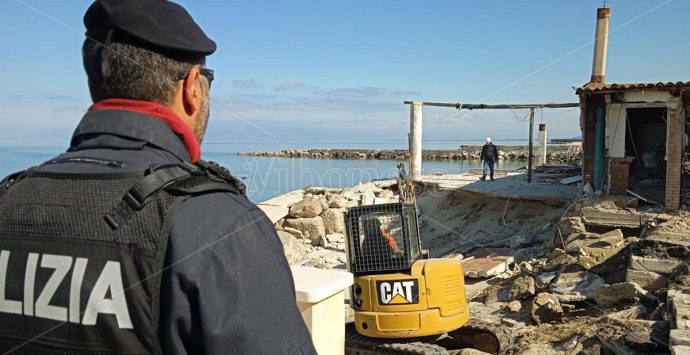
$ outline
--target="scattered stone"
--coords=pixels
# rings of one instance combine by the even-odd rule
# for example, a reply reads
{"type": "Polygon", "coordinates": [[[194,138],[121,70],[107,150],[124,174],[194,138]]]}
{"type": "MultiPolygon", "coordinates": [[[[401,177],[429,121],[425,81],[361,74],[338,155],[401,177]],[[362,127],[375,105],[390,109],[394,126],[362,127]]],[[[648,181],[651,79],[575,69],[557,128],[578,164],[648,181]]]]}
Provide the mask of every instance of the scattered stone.
{"type": "Polygon", "coordinates": [[[328,195],[327,198],[328,203],[330,208],[344,208],[348,207],[348,203],[349,201],[345,196],[339,195],[328,195]]]}
{"type": "Polygon", "coordinates": [[[286,219],[283,226],[287,227],[297,229],[301,231],[307,239],[311,240],[312,245],[320,245],[320,238],[326,234],[324,225],[323,220],[319,217],[314,217],[312,218],[304,218],[286,219]]]}
{"type": "Polygon", "coordinates": [[[508,327],[514,328],[518,326],[519,324],[519,322],[513,319],[509,318],[502,318],[501,321],[502,324],[508,327]]]}
{"type": "Polygon", "coordinates": [[[313,197],[308,197],[296,203],[290,207],[289,212],[290,216],[297,218],[312,218],[320,215],[323,211],[323,207],[322,203],[320,199],[312,196],[313,197]]]}
{"type": "Polygon", "coordinates": [[[533,300],[531,311],[531,316],[534,324],[538,325],[542,323],[549,323],[557,321],[561,319],[563,315],[563,310],[557,296],[549,293],[539,293],[533,300]]]}
{"type": "Polygon", "coordinates": [[[597,289],[593,297],[596,303],[601,307],[606,308],[610,308],[615,306],[624,300],[637,299],[643,304],[647,306],[656,306],[659,302],[658,298],[651,293],[643,289],[638,284],[628,282],[609,285],[604,285],[597,289]]]}
{"type": "Polygon", "coordinates": [[[544,289],[548,287],[555,278],[557,274],[555,273],[557,272],[545,272],[536,276],[535,281],[535,285],[540,289],[544,289]]]}
{"type": "Polygon", "coordinates": [[[294,238],[293,235],[284,231],[277,231],[277,233],[283,246],[284,253],[287,259],[289,264],[294,264],[298,262],[303,258],[307,251],[307,250],[302,243],[294,238]]]}
{"type": "Polygon", "coordinates": [[[550,257],[552,258],[552,259],[560,256],[566,254],[564,250],[559,248],[554,248],[554,249],[552,252],[550,257]]]}
{"type": "Polygon", "coordinates": [[[553,271],[565,268],[565,267],[574,266],[574,265],[579,267],[578,258],[574,256],[566,254],[564,254],[548,260],[544,267],[544,271],[553,271]]]}
{"type": "Polygon", "coordinates": [[[335,233],[345,233],[345,224],[344,219],[345,209],[328,209],[322,213],[321,217],[323,221],[325,228],[326,234],[335,233]]]}
{"type": "Polygon", "coordinates": [[[384,190],[379,193],[378,197],[390,200],[393,199],[394,199],[395,196],[393,192],[389,190],[384,190]]]}
{"type": "Polygon", "coordinates": [[[601,287],[605,284],[604,280],[599,276],[593,273],[584,271],[582,272],[562,273],[558,275],[554,282],[551,284],[550,289],[558,297],[561,302],[572,302],[581,301],[592,298],[597,289],[601,287]]]}
{"type": "Polygon", "coordinates": [[[343,234],[333,233],[332,234],[328,234],[324,236],[322,236],[319,245],[322,247],[331,247],[336,244],[344,241],[345,237],[343,234]]]}
{"type": "Polygon", "coordinates": [[[308,239],[301,231],[295,228],[288,227],[284,225],[283,225],[282,229],[283,231],[291,234],[294,238],[299,239],[308,239]]]}
{"type": "Polygon", "coordinates": [[[498,300],[504,302],[508,302],[520,300],[533,296],[535,293],[535,286],[534,279],[530,276],[520,276],[515,279],[512,283],[510,287],[502,289],[498,294],[498,300]]]}
{"type": "Polygon", "coordinates": [[[520,311],[522,307],[522,305],[520,301],[516,300],[508,303],[508,308],[511,312],[516,313],[520,311]]]}

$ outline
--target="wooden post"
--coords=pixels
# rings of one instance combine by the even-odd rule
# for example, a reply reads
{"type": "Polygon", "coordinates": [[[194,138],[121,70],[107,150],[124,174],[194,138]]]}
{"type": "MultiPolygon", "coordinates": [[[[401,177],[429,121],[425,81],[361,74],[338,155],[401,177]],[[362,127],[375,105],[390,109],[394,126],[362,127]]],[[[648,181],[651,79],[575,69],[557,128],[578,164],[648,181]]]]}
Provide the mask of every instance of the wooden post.
{"type": "Polygon", "coordinates": [[[420,180],[422,175],[421,171],[422,161],[422,103],[414,101],[410,105],[410,128],[409,139],[410,161],[410,179],[414,181],[420,180]]]}
{"type": "Polygon", "coordinates": [[[546,165],[547,159],[547,124],[543,123],[539,123],[539,140],[538,163],[540,165],[546,165]]]}
{"type": "Polygon", "coordinates": [[[531,184],[532,176],[532,171],[533,161],[532,157],[533,151],[533,136],[534,120],[535,108],[530,108],[530,113],[529,134],[529,138],[528,161],[527,182],[531,184]]]}

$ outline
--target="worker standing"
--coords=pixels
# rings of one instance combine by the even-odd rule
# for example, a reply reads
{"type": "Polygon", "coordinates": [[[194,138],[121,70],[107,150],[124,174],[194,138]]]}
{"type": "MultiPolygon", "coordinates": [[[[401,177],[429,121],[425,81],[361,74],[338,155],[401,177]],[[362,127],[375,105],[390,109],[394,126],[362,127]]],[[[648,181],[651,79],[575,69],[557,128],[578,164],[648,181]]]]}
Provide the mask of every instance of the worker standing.
{"type": "Polygon", "coordinates": [[[483,174],[480,180],[484,181],[486,180],[487,170],[489,170],[490,174],[490,181],[494,181],[494,168],[495,164],[498,160],[498,151],[495,145],[493,145],[491,138],[487,137],[484,145],[482,148],[480,155],[480,159],[483,164],[483,174]]]}
{"type": "Polygon", "coordinates": [[[39,166],[11,175],[0,183],[0,352],[7,353],[229,354],[316,354],[308,330],[297,308],[292,276],[277,234],[268,218],[244,196],[244,186],[223,168],[200,160],[200,146],[209,116],[209,93],[214,72],[205,67],[205,58],[217,48],[182,6],[164,0],[98,0],[89,7],[84,17],[87,37],[83,45],[83,62],[93,103],[77,126],[67,152],[39,166]]]}

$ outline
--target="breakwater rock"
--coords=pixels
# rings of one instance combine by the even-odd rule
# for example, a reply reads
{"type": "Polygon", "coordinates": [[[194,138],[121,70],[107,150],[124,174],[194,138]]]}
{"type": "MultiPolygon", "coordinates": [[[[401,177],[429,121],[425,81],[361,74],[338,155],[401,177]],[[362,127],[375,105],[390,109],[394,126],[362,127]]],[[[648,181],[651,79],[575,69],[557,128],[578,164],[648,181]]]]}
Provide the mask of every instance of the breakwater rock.
{"type": "MultiPolygon", "coordinates": [[[[266,151],[242,152],[238,155],[246,156],[292,158],[331,159],[363,159],[386,160],[404,160],[409,159],[409,151],[400,149],[286,149],[279,151],[266,151]]],[[[422,150],[422,160],[479,160],[482,146],[472,146],[465,146],[452,150],[422,150]]],[[[582,156],[582,149],[580,145],[549,145],[547,149],[547,161],[551,163],[570,164],[579,164],[582,156]]],[[[498,145],[499,155],[500,160],[517,161],[526,161],[528,157],[528,146],[502,146],[498,145]]],[[[532,156],[536,158],[536,146],[532,156]]]]}

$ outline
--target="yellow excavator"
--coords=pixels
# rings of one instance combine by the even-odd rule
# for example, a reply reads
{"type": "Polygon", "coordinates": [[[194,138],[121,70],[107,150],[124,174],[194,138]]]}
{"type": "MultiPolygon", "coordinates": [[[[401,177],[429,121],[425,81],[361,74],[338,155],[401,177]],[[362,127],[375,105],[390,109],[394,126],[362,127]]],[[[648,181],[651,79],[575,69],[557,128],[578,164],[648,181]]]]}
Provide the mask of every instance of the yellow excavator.
{"type": "Polygon", "coordinates": [[[354,311],[354,322],[347,325],[346,354],[374,354],[385,353],[408,354],[451,354],[462,348],[471,348],[495,354],[507,353],[512,346],[512,338],[505,328],[497,324],[482,324],[471,320],[465,293],[465,286],[462,264],[454,258],[429,258],[421,244],[413,183],[406,177],[404,165],[399,165],[398,187],[400,195],[400,202],[352,207],[348,209],[345,218],[347,239],[348,269],[356,276],[351,291],[350,305],[354,311]]]}

